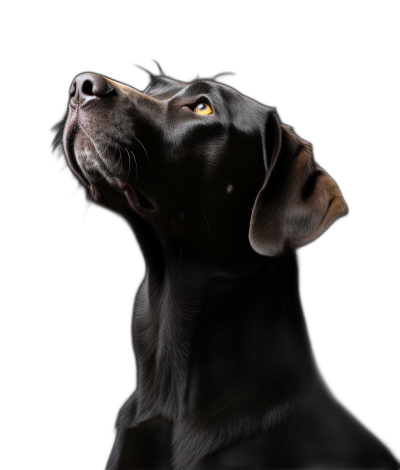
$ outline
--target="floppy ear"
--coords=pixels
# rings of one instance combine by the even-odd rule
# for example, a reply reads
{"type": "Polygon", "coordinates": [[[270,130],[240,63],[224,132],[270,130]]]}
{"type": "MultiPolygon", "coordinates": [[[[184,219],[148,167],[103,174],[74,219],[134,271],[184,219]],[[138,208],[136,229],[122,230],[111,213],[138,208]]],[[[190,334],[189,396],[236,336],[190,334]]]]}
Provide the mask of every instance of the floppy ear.
{"type": "Polygon", "coordinates": [[[250,243],[253,249],[260,254],[267,256],[280,256],[311,242],[319,236],[336,220],[348,212],[348,207],[336,183],[314,160],[311,145],[297,136],[291,127],[281,123],[275,111],[271,111],[268,115],[264,136],[264,158],[266,162],[267,172],[264,183],[256,198],[251,217],[249,236],[250,243]]]}

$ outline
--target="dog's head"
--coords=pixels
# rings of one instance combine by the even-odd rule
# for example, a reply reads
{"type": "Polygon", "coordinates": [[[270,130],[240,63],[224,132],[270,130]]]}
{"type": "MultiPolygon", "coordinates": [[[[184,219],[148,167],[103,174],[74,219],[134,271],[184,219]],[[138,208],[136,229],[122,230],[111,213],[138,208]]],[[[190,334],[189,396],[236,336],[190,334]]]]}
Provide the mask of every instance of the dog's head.
{"type": "Polygon", "coordinates": [[[310,144],[299,138],[290,127],[281,123],[275,110],[243,95],[234,89],[212,79],[197,80],[187,83],[164,76],[152,76],[149,86],[142,92],[98,74],[84,73],[76,77],[71,86],[67,116],[58,127],[55,145],[62,145],[69,166],[94,201],[122,214],[130,220],[139,219],[147,221],[149,227],[166,240],[184,242],[189,251],[195,247],[218,247],[221,252],[247,252],[251,249],[262,255],[279,256],[312,241],[320,235],[338,218],[347,213],[347,206],[336,183],[314,160],[310,144]]]}

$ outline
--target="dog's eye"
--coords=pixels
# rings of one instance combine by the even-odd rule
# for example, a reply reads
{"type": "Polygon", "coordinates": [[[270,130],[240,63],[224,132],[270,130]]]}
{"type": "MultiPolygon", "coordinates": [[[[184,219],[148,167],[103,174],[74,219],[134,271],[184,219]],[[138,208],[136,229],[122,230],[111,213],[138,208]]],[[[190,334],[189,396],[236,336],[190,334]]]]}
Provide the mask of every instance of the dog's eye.
{"type": "Polygon", "coordinates": [[[210,106],[206,103],[198,103],[194,109],[194,111],[195,113],[201,115],[208,115],[212,113],[212,110],[210,106]]]}

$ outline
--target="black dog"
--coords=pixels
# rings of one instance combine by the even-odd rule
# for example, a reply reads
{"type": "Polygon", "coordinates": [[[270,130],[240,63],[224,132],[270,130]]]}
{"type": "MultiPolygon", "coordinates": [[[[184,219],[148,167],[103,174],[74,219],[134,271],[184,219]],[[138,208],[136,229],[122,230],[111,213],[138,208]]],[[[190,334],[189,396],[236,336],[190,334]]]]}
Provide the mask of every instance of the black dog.
{"type": "Polygon", "coordinates": [[[331,396],[318,372],[312,354],[300,303],[295,249],[315,239],[348,210],[337,184],[314,160],[310,144],[299,138],[290,127],[281,123],[275,111],[210,78],[186,83],[160,74],[154,77],[144,92],[91,72],[78,75],[71,86],[68,114],[58,128],[55,144],[63,147],[68,164],[94,201],[122,215],[133,228],[148,266],[135,301],[132,330],[137,367],[137,389],[123,406],[117,419],[117,437],[106,469],[114,470],[143,469],[200,470],[212,469],[365,468],[398,469],[398,464],[388,450],[331,396]]]}

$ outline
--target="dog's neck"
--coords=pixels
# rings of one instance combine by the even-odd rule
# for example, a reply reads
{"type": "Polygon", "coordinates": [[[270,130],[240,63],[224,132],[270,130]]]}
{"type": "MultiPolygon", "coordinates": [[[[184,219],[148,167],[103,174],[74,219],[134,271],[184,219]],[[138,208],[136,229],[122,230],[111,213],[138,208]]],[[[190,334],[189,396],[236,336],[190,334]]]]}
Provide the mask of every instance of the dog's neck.
{"type": "Polygon", "coordinates": [[[216,269],[205,265],[187,266],[183,259],[162,265],[148,264],[146,276],[137,294],[133,323],[133,340],[137,364],[137,405],[135,421],[139,422],[160,415],[173,422],[183,416],[198,416],[226,415],[226,423],[231,417],[231,409],[246,409],[250,406],[262,407],[261,419],[273,421],[279,418],[268,415],[268,408],[278,412],[280,420],[301,398],[305,388],[314,382],[317,376],[300,303],[296,256],[294,254],[281,258],[259,258],[244,272],[216,269]]]}

